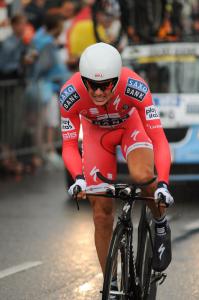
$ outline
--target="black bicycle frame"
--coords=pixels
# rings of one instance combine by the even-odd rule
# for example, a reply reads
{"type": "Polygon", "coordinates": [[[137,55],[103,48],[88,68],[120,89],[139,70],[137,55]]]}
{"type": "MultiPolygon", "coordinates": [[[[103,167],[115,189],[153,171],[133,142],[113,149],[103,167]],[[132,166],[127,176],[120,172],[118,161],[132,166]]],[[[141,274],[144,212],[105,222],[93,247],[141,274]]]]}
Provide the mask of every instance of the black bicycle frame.
{"type": "Polygon", "coordinates": [[[129,290],[134,292],[133,293],[135,294],[128,296],[134,296],[136,300],[136,298],[140,297],[138,296],[141,295],[141,288],[139,284],[139,279],[137,275],[136,261],[135,261],[133,245],[133,229],[132,214],[133,206],[135,202],[136,198],[133,198],[136,196],[132,196],[132,198],[124,200],[121,201],[125,202],[125,203],[122,208],[122,212],[121,216],[118,217],[119,219],[116,226],[120,226],[120,224],[124,224],[123,225],[128,233],[129,233],[130,241],[129,254],[128,252],[129,257],[130,269],[129,267],[131,281],[129,290]]]}

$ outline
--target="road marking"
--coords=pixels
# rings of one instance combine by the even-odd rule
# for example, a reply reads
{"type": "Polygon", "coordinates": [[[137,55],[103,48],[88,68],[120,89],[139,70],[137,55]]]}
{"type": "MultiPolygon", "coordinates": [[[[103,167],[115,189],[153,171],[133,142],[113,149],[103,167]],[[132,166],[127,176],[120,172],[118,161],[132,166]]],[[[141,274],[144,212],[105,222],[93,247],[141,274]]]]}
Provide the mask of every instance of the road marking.
{"type": "Polygon", "coordinates": [[[95,281],[98,279],[102,280],[101,279],[103,278],[102,273],[98,273],[100,274],[95,275],[91,280],[79,286],[76,290],[77,291],[75,292],[84,293],[88,291],[93,290],[95,287],[95,281]]]}
{"type": "Polygon", "coordinates": [[[189,223],[184,227],[186,230],[194,230],[199,229],[199,221],[197,220],[194,221],[189,223]]]}
{"type": "Polygon", "coordinates": [[[42,262],[38,261],[34,261],[36,262],[27,262],[20,265],[14,266],[1,271],[0,272],[0,279],[1,279],[14,274],[19,272],[24,271],[31,268],[38,266],[42,264],[42,262]]]}

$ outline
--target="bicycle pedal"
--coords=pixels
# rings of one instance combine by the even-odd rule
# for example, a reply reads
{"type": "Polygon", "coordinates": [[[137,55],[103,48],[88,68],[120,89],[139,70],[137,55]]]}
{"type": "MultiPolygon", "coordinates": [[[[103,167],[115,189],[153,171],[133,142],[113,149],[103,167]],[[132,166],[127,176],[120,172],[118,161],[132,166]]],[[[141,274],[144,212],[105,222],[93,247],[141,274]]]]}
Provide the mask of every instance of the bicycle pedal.
{"type": "Polygon", "coordinates": [[[159,281],[159,285],[163,284],[163,283],[165,280],[167,276],[167,274],[165,273],[155,273],[152,275],[153,279],[152,278],[151,283],[159,281]]]}
{"type": "Polygon", "coordinates": [[[160,280],[161,280],[159,283],[159,285],[163,284],[163,283],[165,280],[167,276],[167,274],[166,273],[162,273],[162,276],[160,280]]]}

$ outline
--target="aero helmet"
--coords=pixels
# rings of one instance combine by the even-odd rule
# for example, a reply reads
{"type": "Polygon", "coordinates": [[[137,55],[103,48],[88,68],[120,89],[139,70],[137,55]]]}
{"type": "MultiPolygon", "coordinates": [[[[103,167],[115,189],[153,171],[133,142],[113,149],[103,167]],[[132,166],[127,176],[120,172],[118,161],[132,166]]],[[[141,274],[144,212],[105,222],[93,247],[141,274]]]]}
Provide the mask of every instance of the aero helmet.
{"type": "Polygon", "coordinates": [[[90,46],[85,49],[80,58],[79,67],[80,73],[83,79],[88,79],[94,81],[103,81],[107,80],[114,79],[116,85],[120,75],[122,64],[121,56],[117,49],[110,45],[102,42],[101,43],[97,43],[90,46]]]}

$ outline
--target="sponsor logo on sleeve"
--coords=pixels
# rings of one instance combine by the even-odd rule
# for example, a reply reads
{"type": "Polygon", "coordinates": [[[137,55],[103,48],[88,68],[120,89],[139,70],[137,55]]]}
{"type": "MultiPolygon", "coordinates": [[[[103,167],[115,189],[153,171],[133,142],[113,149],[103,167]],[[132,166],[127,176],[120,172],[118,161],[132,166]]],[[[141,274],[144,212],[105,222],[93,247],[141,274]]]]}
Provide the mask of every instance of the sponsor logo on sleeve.
{"type": "Polygon", "coordinates": [[[161,124],[155,125],[146,124],[147,127],[151,129],[155,129],[162,128],[162,125],[161,124]]]}
{"type": "Polygon", "coordinates": [[[61,128],[62,132],[70,131],[75,129],[74,125],[73,124],[69,118],[63,118],[62,116],[61,121],[61,128]]]}
{"type": "Polygon", "coordinates": [[[65,140],[76,139],[77,137],[77,133],[75,132],[71,132],[73,133],[67,132],[69,133],[65,133],[61,136],[63,136],[63,140],[65,140]]]}
{"type": "Polygon", "coordinates": [[[69,85],[61,92],[60,97],[60,101],[64,108],[68,111],[80,98],[80,97],[75,88],[73,85],[69,85]]]}
{"type": "Polygon", "coordinates": [[[145,112],[146,120],[152,120],[159,119],[159,115],[155,106],[153,105],[145,107],[145,112]]]}
{"type": "Polygon", "coordinates": [[[148,91],[148,89],[147,85],[140,81],[130,78],[128,78],[128,80],[125,91],[125,94],[129,96],[138,100],[138,101],[142,101],[143,100],[145,96],[148,91]]]}

